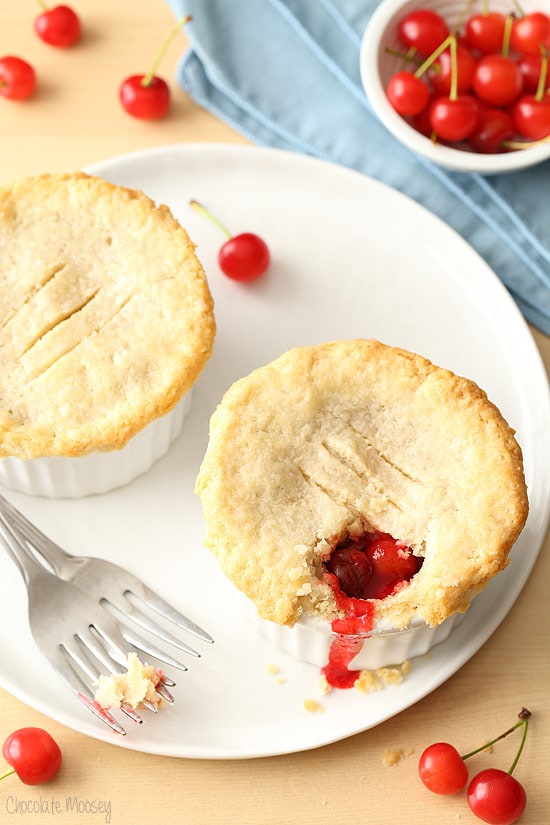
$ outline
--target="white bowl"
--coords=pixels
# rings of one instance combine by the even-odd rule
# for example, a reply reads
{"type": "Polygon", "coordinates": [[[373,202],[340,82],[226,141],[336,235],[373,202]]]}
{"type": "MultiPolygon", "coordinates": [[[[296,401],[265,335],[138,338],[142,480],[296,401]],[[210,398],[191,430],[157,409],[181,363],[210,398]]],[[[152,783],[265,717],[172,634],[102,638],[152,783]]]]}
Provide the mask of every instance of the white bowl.
{"type": "MultiPolygon", "coordinates": [[[[530,148],[495,154],[483,154],[435,143],[415,129],[393,109],[387,98],[385,89],[392,75],[403,68],[401,59],[386,53],[386,48],[403,53],[404,49],[397,39],[397,26],[403,16],[416,8],[429,8],[438,12],[447,22],[451,30],[459,23],[464,10],[464,0],[383,0],[374,12],[364,33],[360,53],[360,70],[362,83],[368,99],[374,112],[389,131],[404,145],[414,152],[440,166],[457,171],[490,174],[511,172],[540,163],[550,158],[550,142],[530,148]]],[[[521,4],[524,11],[543,11],[550,14],[550,0],[526,0],[521,4]]],[[[490,10],[507,13],[516,10],[512,0],[491,0],[490,10]]],[[[469,13],[479,12],[482,7],[481,0],[475,0],[469,13]]]]}
{"type": "MultiPolygon", "coordinates": [[[[446,640],[454,627],[462,620],[464,614],[455,614],[437,627],[431,627],[419,620],[405,630],[385,629],[380,628],[363,637],[361,648],[349,665],[350,670],[374,670],[381,667],[401,664],[405,661],[417,656],[423,655],[436,645],[446,640]]],[[[245,615],[260,634],[278,649],[305,663],[309,663],[321,668],[327,664],[331,646],[337,637],[328,623],[303,615],[293,627],[281,626],[260,617],[253,603],[240,594],[245,615]]]]}
{"type": "Polygon", "coordinates": [[[192,388],[170,412],[154,421],[138,433],[120,450],[93,453],[79,457],[42,457],[26,460],[13,457],[8,457],[0,460],[0,482],[9,488],[29,494],[51,498],[78,498],[94,494],[100,494],[125,485],[149,470],[168,450],[181,431],[184,420],[191,406],[192,388]]]}

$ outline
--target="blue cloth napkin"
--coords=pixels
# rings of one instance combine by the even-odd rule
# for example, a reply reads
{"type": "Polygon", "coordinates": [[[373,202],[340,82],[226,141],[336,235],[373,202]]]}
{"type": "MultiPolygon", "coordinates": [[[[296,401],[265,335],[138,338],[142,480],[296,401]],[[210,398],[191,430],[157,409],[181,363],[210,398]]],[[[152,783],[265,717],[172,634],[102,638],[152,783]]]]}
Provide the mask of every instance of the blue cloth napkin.
{"type": "Polygon", "coordinates": [[[528,321],[550,335],[550,161],[520,172],[488,177],[444,171],[401,146],[380,123],[371,110],[359,78],[359,51],[363,31],[376,4],[375,0],[167,0],[177,18],[189,12],[194,19],[185,29],[191,45],[178,67],[177,81],[199,103],[258,144],[306,153],[356,169],[398,189],[440,216],[471,244],[501,278],[528,321]]]}

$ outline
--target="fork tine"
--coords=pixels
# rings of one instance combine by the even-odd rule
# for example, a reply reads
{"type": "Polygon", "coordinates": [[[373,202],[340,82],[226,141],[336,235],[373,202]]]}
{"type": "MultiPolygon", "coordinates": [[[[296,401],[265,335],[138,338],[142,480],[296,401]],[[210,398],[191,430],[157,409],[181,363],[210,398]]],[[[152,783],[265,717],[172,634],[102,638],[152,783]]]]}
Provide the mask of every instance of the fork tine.
{"type": "Polygon", "coordinates": [[[166,701],[170,704],[173,704],[175,700],[174,697],[161,680],[156,688],[156,692],[166,701]]]}
{"type": "Polygon", "coordinates": [[[145,652],[162,662],[172,667],[184,672],[188,670],[187,666],[144,638],[125,627],[123,633],[126,640],[139,652],[145,652]]]}
{"type": "Polygon", "coordinates": [[[110,713],[104,708],[94,701],[92,692],[88,686],[78,674],[74,668],[71,655],[69,654],[65,655],[65,648],[61,645],[57,650],[55,655],[51,652],[47,657],[52,665],[65,681],[80,702],[115,733],[122,735],[126,735],[126,731],[110,713]]]}
{"type": "Polygon", "coordinates": [[[85,693],[79,692],[76,697],[99,719],[106,724],[116,733],[122,735],[126,735],[126,731],[111,714],[92,699],[89,698],[85,693]]]}
{"type": "Polygon", "coordinates": [[[133,599],[150,608],[166,619],[170,621],[180,628],[189,632],[196,637],[208,643],[213,643],[214,641],[211,635],[179,611],[174,608],[153,590],[143,583],[139,581],[141,593],[137,593],[131,590],[127,591],[126,596],[129,600],[133,599]]]}
{"type": "MultiPolygon", "coordinates": [[[[92,664],[92,657],[95,658],[93,652],[85,647],[80,637],[75,637],[75,642],[70,651],[65,644],[66,650],[85,673],[92,685],[97,683],[101,674],[101,670],[92,664]]],[[[106,654],[102,659],[101,664],[112,674],[120,673],[121,669],[118,663],[106,654]]],[[[122,703],[120,709],[123,713],[138,724],[142,724],[143,720],[139,714],[129,705],[122,703]]]]}
{"type": "Polygon", "coordinates": [[[130,619],[143,628],[162,640],[167,642],[183,652],[198,658],[200,658],[200,654],[193,648],[179,639],[143,614],[138,611],[127,599],[128,607],[121,610],[120,607],[107,599],[103,599],[99,602],[110,611],[112,612],[117,621],[127,626],[127,620],[130,619]]]}
{"type": "Polygon", "coordinates": [[[78,635],[86,647],[90,648],[99,661],[105,661],[105,652],[113,659],[123,666],[126,662],[127,658],[127,647],[122,634],[118,628],[106,617],[106,621],[94,619],[88,628],[84,628],[78,635]]]}

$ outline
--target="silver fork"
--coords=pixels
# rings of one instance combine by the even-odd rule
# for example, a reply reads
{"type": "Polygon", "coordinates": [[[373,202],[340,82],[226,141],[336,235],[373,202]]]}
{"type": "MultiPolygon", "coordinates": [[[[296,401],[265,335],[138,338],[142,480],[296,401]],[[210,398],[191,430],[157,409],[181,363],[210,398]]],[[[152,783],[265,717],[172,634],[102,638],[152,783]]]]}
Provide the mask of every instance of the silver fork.
{"type": "MultiPolygon", "coordinates": [[[[200,654],[146,615],[143,608],[150,608],[165,619],[209,643],[214,640],[203,629],[177,611],[138,579],[121,568],[105,560],[70,555],[47,537],[5,499],[0,495],[0,536],[6,549],[19,568],[28,590],[28,609],[31,631],[39,648],[77,696],[93,713],[115,731],[124,734],[125,730],[112,715],[94,702],[92,686],[101,672],[116,673],[124,669],[128,654],[132,649],[146,652],[165,663],[182,670],[187,667],[134,629],[136,624],[155,636],[194,656],[200,654]],[[45,569],[44,562],[52,569],[45,569]]],[[[174,699],[167,688],[175,683],[164,675],[156,690],[170,704],[174,699]]],[[[130,707],[124,706],[120,709],[136,722],[142,722],[141,717],[130,707]]],[[[154,710],[154,705],[145,705],[154,710]]]]}

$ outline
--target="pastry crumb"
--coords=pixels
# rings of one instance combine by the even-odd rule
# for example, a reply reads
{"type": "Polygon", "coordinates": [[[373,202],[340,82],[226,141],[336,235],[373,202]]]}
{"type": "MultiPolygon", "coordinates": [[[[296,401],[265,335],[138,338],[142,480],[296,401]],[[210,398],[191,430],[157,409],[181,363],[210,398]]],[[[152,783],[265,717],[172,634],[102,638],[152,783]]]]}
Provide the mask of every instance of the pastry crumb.
{"type": "Polygon", "coordinates": [[[287,679],[281,673],[280,669],[276,664],[270,663],[267,667],[268,674],[274,677],[277,685],[282,685],[286,683],[287,679]]]}
{"type": "Polygon", "coordinates": [[[305,710],[311,713],[320,713],[324,712],[324,708],[317,700],[313,699],[305,699],[303,703],[305,710]]]}
{"type": "Polygon", "coordinates": [[[383,760],[383,764],[387,767],[391,767],[395,765],[404,758],[408,757],[414,753],[414,751],[411,747],[406,749],[388,749],[384,751],[383,760]]]}
{"type": "Polygon", "coordinates": [[[146,701],[157,707],[162,703],[162,697],[155,691],[162,677],[162,673],[151,666],[142,663],[135,653],[129,653],[127,661],[127,672],[108,676],[100,674],[94,699],[100,706],[106,709],[118,708],[122,705],[128,705],[135,709],[141,704],[146,701]]]}
{"type": "Polygon", "coordinates": [[[384,685],[399,685],[403,680],[404,676],[401,667],[384,667],[376,669],[376,674],[380,680],[384,685]]]}
{"type": "Polygon", "coordinates": [[[375,670],[362,670],[354,685],[357,689],[364,693],[368,693],[379,690],[388,685],[399,685],[403,680],[404,676],[410,672],[412,667],[409,659],[398,666],[388,667],[382,667],[375,670]]]}
{"type": "Polygon", "coordinates": [[[367,670],[362,670],[359,676],[353,686],[364,693],[369,693],[380,690],[382,687],[382,683],[378,678],[375,671],[367,670]]]}

